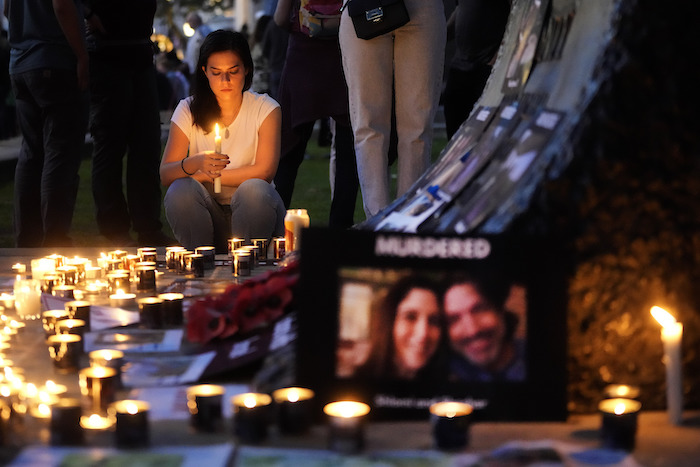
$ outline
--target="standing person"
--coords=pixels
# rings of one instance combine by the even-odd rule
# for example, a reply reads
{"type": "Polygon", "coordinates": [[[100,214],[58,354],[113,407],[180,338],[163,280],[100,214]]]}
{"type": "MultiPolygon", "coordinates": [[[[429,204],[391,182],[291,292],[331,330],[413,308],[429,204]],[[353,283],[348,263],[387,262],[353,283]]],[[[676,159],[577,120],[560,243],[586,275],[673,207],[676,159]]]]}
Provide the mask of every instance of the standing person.
{"type": "Polygon", "coordinates": [[[524,357],[525,349],[524,341],[515,337],[518,321],[517,315],[504,307],[510,291],[510,286],[504,282],[488,281],[482,277],[465,275],[455,275],[449,283],[444,296],[444,310],[450,344],[453,354],[449,364],[450,368],[449,376],[452,380],[472,382],[506,381],[519,381],[524,379],[526,370],[524,357]]]}
{"type": "Polygon", "coordinates": [[[211,28],[204,23],[200,15],[196,12],[190,12],[186,18],[186,21],[194,31],[194,34],[188,39],[185,52],[185,62],[189,69],[189,73],[190,77],[194,76],[196,69],[200,47],[206,36],[211,32],[211,28]]]}
{"type": "Polygon", "coordinates": [[[466,120],[483,91],[501,43],[510,11],[511,0],[460,0],[448,21],[448,31],[454,29],[456,49],[448,71],[443,98],[447,135],[450,140],[465,120],[466,120]]]}
{"type": "Polygon", "coordinates": [[[79,184],[78,171],[83,151],[87,121],[87,89],[89,82],[89,63],[82,24],[82,10],[75,0],[59,0],[37,2],[21,0],[6,0],[3,10],[9,21],[10,62],[9,70],[16,101],[18,121],[23,138],[15,173],[15,235],[17,247],[70,246],[72,241],[69,235],[79,184]]]}
{"type": "Polygon", "coordinates": [[[443,0],[404,0],[410,19],[407,24],[393,31],[368,40],[358,38],[346,7],[343,12],[340,28],[340,40],[345,74],[349,90],[350,112],[354,134],[357,165],[365,213],[368,219],[376,214],[394,198],[390,192],[388,161],[392,112],[392,89],[395,96],[395,112],[398,141],[398,173],[397,196],[403,194],[427,169],[430,163],[434,118],[437,110],[442,82],[446,36],[443,0]]]}
{"type": "Polygon", "coordinates": [[[217,30],[205,38],[200,53],[191,96],[179,103],[173,114],[169,135],[160,169],[163,184],[169,187],[165,197],[166,216],[178,241],[189,250],[201,245],[214,245],[220,253],[226,251],[228,238],[235,236],[249,240],[284,235],[285,206],[271,183],[279,161],[281,112],[276,101],[269,97],[249,91],[254,70],[253,61],[248,44],[241,33],[217,30]],[[215,123],[220,126],[221,153],[215,153],[215,123]],[[221,193],[214,193],[213,180],[221,176],[221,193]]]}
{"type": "Polygon", "coordinates": [[[92,187],[96,210],[96,219],[100,233],[116,246],[133,246],[138,245],[161,246],[173,244],[174,240],[163,234],[160,218],[161,198],[159,175],[159,166],[161,150],[159,105],[154,62],[154,47],[150,39],[156,7],[156,0],[87,0],[86,17],[88,25],[88,46],[91,62],[91,115],[90,129],[94,143],[92,175],[92,187]],[[123,191],[122,168],[126,153],[126,199],[123,191]],[[135,243],[129,232],[132,227],[139,236],[135,243]]]}
{"type": "MultiPolygon", "coordinates": [[[[274,183],[287,208],[289,209],[299,167],[303,161],[316,120],[331,116],[335,122],[335,164],[334,187],[329,218],[329,227],[345,229],[352,226],[358,187],[358,183],[352,131],[350,124],[347,89],[344,77],[337,31],[320,36],[309,36],[300,25],[301,0],[279,0],[274,17],[275,24],[289,29],[288,48],[280,84],[279,95],[282,112],[282,155],[274,183]]],[[[334,7],[337,12],[342,4],[341,0],[318,2],[334,7]]]]}

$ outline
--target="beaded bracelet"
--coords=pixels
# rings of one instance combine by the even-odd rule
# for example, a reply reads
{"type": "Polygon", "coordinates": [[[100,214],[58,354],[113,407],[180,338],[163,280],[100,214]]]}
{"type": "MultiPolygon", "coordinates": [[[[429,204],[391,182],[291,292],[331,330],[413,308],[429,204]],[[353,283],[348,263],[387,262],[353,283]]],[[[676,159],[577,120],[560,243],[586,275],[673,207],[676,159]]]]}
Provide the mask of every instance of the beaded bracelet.
{"type": "Polygon", "coordinates": [[[194,171],[193,173],[189,173],[185,170],[184,165],[184,161],[188,158],[183,158],[181,161],[181,168],[184,173],[189,176],[190,176],[194,175],[194,171]]]}

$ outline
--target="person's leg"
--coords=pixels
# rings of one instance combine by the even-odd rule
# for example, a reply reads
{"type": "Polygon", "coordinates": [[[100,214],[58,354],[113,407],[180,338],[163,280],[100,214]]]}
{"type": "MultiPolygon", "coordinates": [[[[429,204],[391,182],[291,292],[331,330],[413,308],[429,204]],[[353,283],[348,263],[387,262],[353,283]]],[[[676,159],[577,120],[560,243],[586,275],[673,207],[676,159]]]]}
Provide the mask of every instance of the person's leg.
{"type": "Polygon", "coordinates": [[[350,115],[353,131],[359,181],[361,188],[365,213],[368,219],[376,214],[390,202],[388,162],[387,158],[391,125],[391,105],[394,61],[393,52],[393,38],[390,33],[370,40],[358,39],[346,8],[342,16],[339,35],[343,61],[343,67],[348,87],[350,115]]]}
{"type": "Polygon", "coordinates": [[[112,239],[121,240],[126,238],[130,229],[130,218],[122,186],[122,161],[126,151],[129,122],[133,116],[131,111],[138,111],[127,104],[132,101],[131,90],[132,86],[131,77],[127,71],[93,59],[90,64],[91,69],[90,118],[90,129],[93,139],[94,148],[92,166],[92,188],[96,211],[96,218],[100,234],[112,239]]]}
{"type": "Polygon", "coordinates": [[[44,225],[44,237],[43,246],[72,246],[72,242],[68,236],[70,229],[77,197],[79,182],[78,173],[84,149],[88,115],[87,94],[78,88],[76,75],[74,71],[52,70],[51,80],[44,89],[46,103],[42,109],[44,117],[44,162],[41,187],[42,213],[44,225]]]}
{"type": "Polygon", "coordinates": [[[292,147],[287,149],[283,147],[277,171],[274,178],[275,187],[281,198],[286,208],[290,207],[292,196],[299,167],[303,161],[307,145],[313,131],[314,121],[297,126],[293,131],[297,135],[296,142],[292,147]]]}
{"type": "Polygon", "coordinates": [[[354,142],[352,129],[347,123],[334,121],[335,125],[334,144],[336,157],[335,158],[334,187],[329,219],[329,227],[343,229],[351,227],[354,223],[354,214],[359,183],[358,178],[354,147],[354,142]]]}
{"type": "Polygon", "coordinates": [[[281,198],[273,186],[262,179],[248,179],[238,187],[231,200],[231,236],[243,238],[248,242],[254,238],[264,238],[269,239],[275,236],[284,236],[284,218],[286,214],[286,210],[281,198]]]}
{"type": "Polygon", "coordinates": [[[133,95],[130,106],[133,110],[129,130],[126,176],[126,195],[131,222],[135,231],[139,233],[139,237],[152,235],[161,231],[162,225],[160,220],[161,204],[161,197],[159,172],[161,148],[160,117],[158,107],[155,72],[152,67],[140,70],[134,70],[132,76],[133,95]]]}
{"type": "Polygon", "coordinates": [[[427,169],[430,163],[434,119],[438,106],[442,82],[446,33],[442,0],[406,0],[412,20],[406,25],[396,31],[394,48],[395,80],[396,120],[398,139],[398,174],[397,197],[405,193],[427,169]]]}
{"type": "Polygon", "coordinates": [[[222,208],[200,182],[188,177],[175,180],[167,190],[164,200],[166,217],[177,240],[186,248],[192,250],[199,246],[209,246],[214,244],[215,233],[216,229],[226,229],[227,219],[222,208]]]}
{"type": "Polygon", "coordinates": [[[13,91],[15,95],[19,130],[23,136],[15,172],[14,199],[14,217],[15,243],[16,247],[40,247],[43,241],[43,224],[41,214],[41,199],[40,190],[44,156],[43,149],[43,121],[40,107],[32,95],[34,85],[28,75],[28,73],[12,76],[13,91]]]}

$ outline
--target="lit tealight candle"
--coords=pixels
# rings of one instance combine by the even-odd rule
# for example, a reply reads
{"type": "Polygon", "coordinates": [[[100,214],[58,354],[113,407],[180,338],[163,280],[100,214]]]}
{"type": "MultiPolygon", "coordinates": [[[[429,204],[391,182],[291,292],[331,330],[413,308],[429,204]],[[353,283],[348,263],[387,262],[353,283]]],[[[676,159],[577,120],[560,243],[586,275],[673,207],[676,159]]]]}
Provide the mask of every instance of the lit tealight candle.
{"type": "Polygon", "coordinates": [[[683,398],[682,375],[682,363],[681,348],[683,329],[683,325],[677,321],[672,315],[662,308],[655,306],[650,309],[652,316],[662,325],[662,331],[661,336],[664,349],[664,361],[666,368],[667,406],[669,414],[669,419],[671,423],[678,425],[682,424],[683,398]]]}
{"type": "Polygon", "coordinates": [[[122,400],[111,405],[110,410],[110,414],[116,421],[115,439],[117,448],[128,448],[147,447],[150,443],[149,418],[149,411],[150,407],[148,403],[144,401],[134,400],[122,400]]]}
{"type": "MultiPolygon", "coordinates": [[[[221,137],[219,131],[219,126],[217,122],[215,125],[215,153],[221,154],[222,149],[221,146],[221,137]]],[[[214,179],[214,193],[221,193],[221,180],[219,175],[218,177],[214,179]]]]}
{"type": "Polygon", "coordinates": [[[67,392],[67,386],[62,384],[57,383],[52,380],[47,380],[44,385],[44,390],[52,395],[59,395],[63,394],[67,392]]]}
{"type": "Polygon", "coordinates": [[[238,437],[240,441],[250,443],[258,443],[263,441],[267,436],[268,421],[269,415],[268,410],[273,398],[266,394],[252,393],[244,393],[232,397],[234,434],[238,437]]]}
{"type": "Polygon", "coordinates": [[[0,294],[0,305],[1,305],[7,310],[13,309],[14,307],[14,296],[11,294],[4,292],[0,294]]]}
{"type": "Polygon", "coordinates": [[[468,446],[470,418],[474,408],[469,404],[460,402],[448,401],[435,403],[431,405],[430,410],[434,444],[439,449],[460,449],[468,446]]]}
{"type": "Polygon", "coordinates": [[[278,426],[281,432],[292,434],[298,434],[306,432],[312,424],[313,402],[314,392],[310,389],[298,387],[292,387],[275,390],[272,394],[278,408],[277,415],[278,426]]]}
{"type": "Polygon", "coordinates": [[[620,449],[628,451],[633,451],[635,444],[635,439],[637,428],[637,416],[642,404],[638,401],[623,398],[605,399],[599,403],[599,409],[602,414],[601,435],[602,443],[604,447],[612,449],[620,449]]]}
{"type": "Polygon", "coordinates": [[[364,421],[366,416],[370,411],[370,407],[366,404],[354,401],[338,401],[327,404],[323,410],[325,414],[329,416],[330,422],[328,442],[329,449],[339,452],[350,454],[360,452],[364,446],[364,421]]]}
{"type": "Polygon", "coordinates": [[[191,415],[190,420],[190,424],[196,431],[212,432],[219,431],[222,425],[222,399],[225,391],[223,386],[208,384],[202,384],[187,388],[187,404],[191,415]]]}
{"type": "Polygon", "coordinates": [[[112,427],[114,423],[112,418],[94,413],[88,416],[81,416],[80,421],[80,426],[88,430],[92,430],[101,431],[106,430],[112,427]]]}
{"type": "Polygon", "coordinates": [[[639,397],[640,391],[639,387],[630,385],[622,384],[612,384],[605,387],[604,394],[606,398],[622,398],[635,399],[639,397]]]}
{"type": "Polygon", "coordinates": [[[132,293],[126,293],[120,289],[113,294],[109,296],[111,306],[117,308],[135,308],[136,304],[136,295],[132,293]]]}

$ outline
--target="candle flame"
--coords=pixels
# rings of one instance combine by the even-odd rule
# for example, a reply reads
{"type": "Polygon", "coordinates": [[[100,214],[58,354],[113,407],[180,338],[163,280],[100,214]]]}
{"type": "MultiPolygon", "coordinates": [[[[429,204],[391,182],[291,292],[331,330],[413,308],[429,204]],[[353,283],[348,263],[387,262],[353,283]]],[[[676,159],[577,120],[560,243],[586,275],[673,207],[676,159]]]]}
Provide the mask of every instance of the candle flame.
{"type": "Polygon", "coordinates": [[[88,420],[90,424],[90,425],[94,426],[99,424],[102,420],[101,416],[97,414],[93,414],[89,416],[88,420]]]}
{"type": "Polygon", "coordinates": [[[0,396],[5,397],[9,397],[11,394],[11,389],[9,386],[5,385],[4,385],[0,387],[0,396]]]}
{"type": "Polygon", "coordinates": [[[133,415],[134,414],[138,413],[138,407],[137,405],[132,403],[128,403],[125,408],[125,409],[128,413],[133,415]]]}
{"type": "Polygon", "coordinates": [[[624,413],[626,408],[624,403],[617,403],[614,409],[614,413],[617,415],[620,415],[624,413]]]}
{"type": "Polygon", "coordinates": [[[288,398],[289,402],[295,402],[299,401],[299,391],[293,389],[291,390],[290,390],[288,394],[288,398]]]}
{"type": "Polygon", "coordinates": [[[657,306],[653,306],[650,311],[652,315],[661,326],[665,328],[673,325],[676,323],[676,319],[669,312],[662,308],[657,306]]]}
{"type": "Polygon", "coordinates": [[[255,397],[251,395],[252,396],[249,396],[245,397],[244,401],[244,405],[248,408],[252,408],[256,406],[256,401],[255,397]]]}
{"type": "Polygon", "coordinates": [[[40,403],[37,407],[38,412],[41,417],[47,417],[51,415],[51,410],[49,406],[45,403],[40,403]]]}

